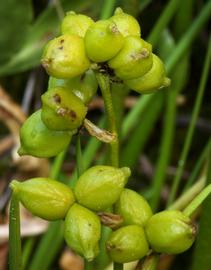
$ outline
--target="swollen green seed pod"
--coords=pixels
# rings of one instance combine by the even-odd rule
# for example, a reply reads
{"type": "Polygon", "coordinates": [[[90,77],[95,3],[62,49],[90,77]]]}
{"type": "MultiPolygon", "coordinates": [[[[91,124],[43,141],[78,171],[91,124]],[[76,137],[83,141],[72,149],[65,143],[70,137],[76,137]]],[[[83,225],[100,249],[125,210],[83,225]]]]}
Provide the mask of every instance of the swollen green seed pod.
{"type": "Polygon", "coordinates": [[[75,200],[74,195],[71,189],[67,186],[57,181],[47,178],[34,178],[23,182],[19,182],[14,179],[10,185],[10,186],[21,202],[30,212],[36,216],[40,217],[47,220],[55,220],[62,219],[65,217],[68,210],[75,200]]]}
{"type": "Polygon", "coordinates": [[[49,75],[58,78],[69,78],[77,76],[84,73],[88,69],[90,65],[89,59],[87,57],[85,53],[84,43],[83,38],[76,35],[69,35],[65,34],[48,42],[44,50],[42,58],[42,64],[46,70],[49,75]]]}
{"type": "Polygon", "coordinates": [[[121,168],[117,168],[109,166],[103,166],[99,165],[90,168],[85,172],[81,175],[77,182],[75,189],[75,194],[78,202],[82,205],[93,210],[98,211],[102,211],[106,209],[116,202],[120,195],[127,181],[127,179],[130,175],[130,169],[126,167],[121,168]]]}
{"type": "Polygon", "coordinates": [[[119,215],[123,218],[123,222],[121,225],[130,225],[137,224],[135,225],[145,226],[145,225],[148,220],[152,215],[152,211],[151,208],[146,200],[140,195],[136,192],[132,190],[128,189],[124,189],[121,194],[119,199],[115,204],[114,208],[115,213],[119,215]]]}
{"type": "Polygon", "coordinates": [[[108,62],[109,67],[113,69],[117,77],[118,77],[124,80],[135,78],[142,76],[150,70],[152,66],[152,48],[151,44],[148,43],[142,39],[136,36],[129,36],[125,38],[125,42],[124,45],[118,54],[108,62]]]}
{"type": "Polygon", "coordinates": [[[42,112],[41,116],[44,123],[49,129],[56,130],[73,130],[78,128],[82,123],[84,119],[87,112],[87,107],[83,103],[80,98],[74,95],[68,88],[60,87],[56,87],[49,90],[41,96],[42,102],[42,112]]]}
{"type": "Polygon", "coordinates": [[[94,72],[91,70],[86,71],[84,74],[73,78],[67,79],[59,79],[52,77],[50,77],[48,87],[49,89],[53,88],[57,86],[61,86],[67,88],[71,91],[78,97],[82,100],[84,104],[88,104],[89,103],[96,92],[98,87],[97,81],[94,72]]]}
{"type": "Polygon", "coordinates": [[[36,157],[45,158],[51,157],[55,156],[65,149],[69,144],[71,140],[73,132],[67,131],[57,131],[49,130],[44,124],[41,119],[41,110],[38,110],[29,117],[24,123],[21,128],[20,133],[20,138],[21,146],[18,151],[19,155],[31,155],[36,157]]]}
{"type": "Polygon", "coordinates": [[[124,39],[122,35],[119,31],[115,23],[110,21],[111,20],[100,20],[91,25],[87,31],[85,37],[85,44],[86,52],[90,60],[94,61],[95,62],[104,62],[114,57],[119,51],[122,47],[124,42],[124,39]]]}
{"type": "Polygon", "coordinates": [[[129,80],[125,80],[124,83],[133,90],[139,93],[144,94],[149,94],[161,89],[170,85],[170,79],[166,77],[166,73],[164,64],[163,63],[157,56],[153,54],[153,63],[152,67],[144,76],[134,79],[129,80]]]}
{"type": "Polygon", "coordinates": [[[141,35],[141,31],[140,26],[137,20],[132,16],[126,13],[124,13],[122,9],[118,7],[115,11],[114,16],[113,16],[109,19],[116,23],[117,27],[120,32],[124,37],[129,36],[139,36],[141,35]]]}
{"type": "Polygon", "coordinates": [[[91,18],[85,15],[81,14],[76,14],[75,12],[71,11],[69,12],[67,12],[66,15],[62,21],[61,26],[61,30],[62,34],[72,34],[77,35],[81,37],[84,37],[87,30],[94,22],[91,18]]]}
{"type": "Polygon", "coordinates": [[[147,255],[149,249],[148,245],[144,231],[142,227],[137,225],[131,225],[123,227],[122,227],[113,232],[112,233],[106,243],[106,247],[109,255],[111,257],[112,261],[119,263],[125,263],[140,259],[147,255]]]}
{"type": "Polygon", "coordinates": [[[175,254],[181,253],[185,251],[190,248],[194,241],[196,233],[196,229],[189,217],[185,216],[182,212],[174,210],[167,210],[156,214],[151,217],[148,221],[146,225],[146,232],[147,238],[153,250],[160,253],[175,254]]]}
{"type": "Polygon", "coordinates": [[[65,240],[70,248],[82,256],[86,258],[86,260],[91,261],[98,255],[99,251],[98,243],[100,238],[101,232],[101,226],[100,221],[97,215],[91,211],[84,207],[78,204],[74,204],[69,210],[65,219],[65,223],[64,234],[65,240]]]}

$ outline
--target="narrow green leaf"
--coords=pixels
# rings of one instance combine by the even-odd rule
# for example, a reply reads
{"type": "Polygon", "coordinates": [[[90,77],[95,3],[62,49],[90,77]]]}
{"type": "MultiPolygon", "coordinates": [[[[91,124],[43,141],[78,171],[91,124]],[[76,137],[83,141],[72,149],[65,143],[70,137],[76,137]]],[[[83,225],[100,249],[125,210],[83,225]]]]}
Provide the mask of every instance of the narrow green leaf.
{"type": "Polygon", "coordinates": [[[21,244],[20,225],[20,218],[19,201],[16,196],[15,194],[12,194],[10,206],[10,210],[9,229],[9,270],[21,270],[22,268],[21,248],[21,244]]]}
{"type": "MultiPolygon", "coordinates": [[[[211,258],[210,254],[211,246],[211,236],[210,232],[211,224],[211,214],[210,216],[211,208],[211,196],[210,196],[204,201],[199,226],[199,232],[196,243],[191,270],[206,270],[210,269],[211,265],[211,258]]],[[[207,178],[207,184],[211,184],[211,151],[209,157],[209,162],[207,178]]]]}

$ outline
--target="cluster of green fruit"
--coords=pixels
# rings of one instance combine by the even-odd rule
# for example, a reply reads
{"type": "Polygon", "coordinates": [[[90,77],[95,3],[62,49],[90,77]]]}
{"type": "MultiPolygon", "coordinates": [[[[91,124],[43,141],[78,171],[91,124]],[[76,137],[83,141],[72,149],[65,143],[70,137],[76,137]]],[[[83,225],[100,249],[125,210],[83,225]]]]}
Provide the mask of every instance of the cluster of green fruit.
{"type": "Polygon", "coordinates": [[[97,72],[106,72],[110,77],[126,85],[137,92],[146,94],[162,88],[169,85],[170,81],[166,76],[165,68],[163,63],[156,55],[152,53],[152,46],[140,37],[141,32],[140,27],[136,19],[130,15],[125,13],[118,7],[111,19],[94,22],[90,17],[72,12],[67,13],[61,24],[61,29],[62,35],[49,41],[44,50],[42,59],[42,63],[50,77],[49,81],[48,90],[42,96],[42,109],[36,112],[26,120],[20,132],[21,148],[18,150],[20,155],[28,154],[39,157],[50,157],[56,155],[67,147],[70,142],[72,136],[83,123],[87,112],[87,106],[93,96],[97,92],[98,85],[95,74],[97,72]]]}
{"type": "MultiPolygon", "coordinates": [[[[106,247],[109,255],[113,262],[124,263],[140,259],[146,256],[150,252],[150,248],[155,252],[162,253],[175,254],[180,253],[188,249],[193,243],[195,236],[195,228],[190,219],[179,211],[164,211],[153,215],[152,211],[147,201],[140,195],[134,191],[125,188],[130,173],[130,169],[126,167],[120,168],[99,165],[92,167],[83,173],[79,178],[73,191],[67,186],[57,181],[46,178],[34,178],[21,183],[15,180],[12,181],[11,187],[14,193],[26,208],[35,215],[47,220],[65,219],[64,224],[64,237],[69,247],[89,261],[93,260],[99,253],[99,243],[101,236],[101,227],[100,220],[103,215],[109,219],[109,224],[111,225],[114,214],[104,212],[114,205],[114,213],[120,217],[121,222],[116,222],[115,217],[113,222],[116,226],[110,226],[113,230],[106,242],[106,247]]],[[[104,219],[104,225],[107,225],[104,219]]]]}

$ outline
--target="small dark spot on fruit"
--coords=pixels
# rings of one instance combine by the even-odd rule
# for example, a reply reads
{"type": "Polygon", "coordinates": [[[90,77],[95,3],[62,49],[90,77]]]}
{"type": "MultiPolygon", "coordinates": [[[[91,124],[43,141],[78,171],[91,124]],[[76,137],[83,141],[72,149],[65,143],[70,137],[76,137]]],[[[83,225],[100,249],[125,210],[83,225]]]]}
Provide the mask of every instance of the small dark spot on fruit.
{"type": "Polygon", "coordinates": [[[64,39],[61,39],[60,42],[61,44],[64,43],[64,39]]]}
{"type": "Polygon", "coordinates": [[[61,97],[57,94],[56,93],[53,97],[54,101],[57,103],[61,103],[61,97]]]}
{"type": "Polygon", "coordinates": [[[83,73],[80,78],[80,80],[82,83],[85,78],[85,73],[83,73]]]}
{"type": "Polygon", "coordinates": [[[63,48],[63,46],[58,47],[59,50],[62,50],[63,48]]]}
{"type": "Polygon", "coordinates": [[[71,117],[71,118],[76,119],[77,117],[77,115],[75,111],[71,110],[70,109],[69,114],[71,117]]]}

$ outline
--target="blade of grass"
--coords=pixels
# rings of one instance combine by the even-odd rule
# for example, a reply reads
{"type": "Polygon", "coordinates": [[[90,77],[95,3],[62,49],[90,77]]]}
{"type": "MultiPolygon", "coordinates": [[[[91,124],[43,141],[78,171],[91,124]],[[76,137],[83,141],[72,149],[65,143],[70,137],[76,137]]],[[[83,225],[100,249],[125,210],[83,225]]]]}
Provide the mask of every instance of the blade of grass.
{"type": "Polygon", "coordinates": [[[114,10],[114,8],[116,4],[116,0],[108,0],[104,1],[104,6],[103,4],[102,12],[100,18],[101,20],[106,19],[108,19],[110,17],[114,10]]]}
{"type": "Polygon", "coordinates": [[[121,158],[121,163],[120,161],[121,166],[127,166],[131,168],[133,168],[135,164],[149,137],[149,135],[152,130],[154,126],[154,124],[159,116],[161,109],[163,101],[163,92],[161,92],[154,95],[153,94],[153,99],[149,106],[146,108],[139,123],[133,133],[132,133],[128,142],[124,147],[120,156],[121,158]],[[153,106],[153,110],[151,109],[153,106]]]}
{"type": "Polygon", "coordinates": [[[194,167],[192,172],[191,173],[190,177],[189,177],[187,182],[184,188],[184,189],[183,193],[184,192],[192,185],[197,176],[197,173],[198,175],[200,168],[201,170],[202,165],[204,162],[206,158],[208,153],[209,153],[211,145],[211,137],[206,144],[199,158],[198,158],[197,162],[194,167]]]}
{"type": "MultiPolygon", "coordinates": [[[[166,178],[166,174],[167,168],[170,162],[173,145],[173,141],[175,136],[175,124],[177,112],[177,103],[176,101],[178,94],[183,88],[187,80],[187,77],[189,65],[189,54],[185,54],[187,55],[180,61],[180,65],[176,67],[172,73],[171,80],[171,84],[167,91],[165,99],[165,106],[164,121],[162,130],[161,141],[159,149],[159,156],[156,165],[154,177],[152,183],[152,189],[153,195],[151,199],[151,206],[154,211],[156,211],[159,205],[161,190],[165,182],[166,178]]],[[[193,0],[188,0],[180,4],[179,11],[175,21],[175,25],[177,26],[177,36],[181,35],[186,29],[191,21],[192,3],[193,0]]],[[[161,36],[159,49],[162,48],[164,60],[167,58],[167,54],[172,54],[175,48],[175,44],[168,32],[164,32],[164,33],[169,43],[163,42],[162,35],[161,36]]]]}
{"type": "Polygon", "coordinates": [[[20,270],[22,269],[21,244],[20,225],[20,218],[19,201],[15,194],[13,193],[11,197],[10,209],[9,228],[9,270],[20,270]]]}
{"type": "Polygon", "coordinates": [[[31,237],[27,239],[25,244],[24,245],[22,257],[22,270],[26,269],[28,268],[26,268],[30,257],[33,250],[36,239],[35,237],[31,237]]]}
{"type": "Polygon", "coordinates": [[[146,108],[150,103],[153,98],[153,95],[144,95],[140,97],[135,105],[131,110],[125,117],[125,119],[122,125],[122,138],[124,139],[130,131],[131,130],[136,126],[139,121],[140,118],[139,118],[146,108]]]}
{"type": "Polygon", "coordinates": [[[180,3],[180,0],[170,0],[160,16],[152,30],[148,38],[147,37],[148,42],[152,43],[153,45],[157,44],[158,41],[160,37],[160,33],[164,30],[170,21],[177,10],[178,7],[180,3]]]}
{"type": "Polygon", "coordinates": [[[199,14],[193,22],[192,24],[180,40],[174,52],[168,59],[166,63],[166,68],[169,74],[170,71],[171,72],[174,67],[186,52],[196,36],[199,32],[204,24],[210,19],[211,11],[211,1],[208,1],[203,7],[199,14]]]}
{"type": "Polygon", "coordinates": [[[211,37],[210,37],[206,56],[204,66],[197,93],[196,100],[194,106],[191,120],[187,133],[185,140],[183,149],[181,155],[179,159],[178,166],[175,177],[173,180],[173,184],[169,197],[167,205],[169,206],[174,200],[181,180],[181,178],[186,161],[190,148],[192,140],[196,122],[198,117],[201,105],[204,92],[206,84],[208,77],[210,64],[211,54],[211,37]]]}
{"type": "MultiPolygon", "coordinates": [[[[199,233],[196,242],[194,253],[191,270],[206,270],[210,268],[211,262],[210,249],[211,251],[211,236],[210,232],[211,222],[211,218],[210,214],[211,210],[211,199],[209,196],[203,204],[203,205],[199,226],[199,233]]],[[[211,153],[210,151],[209,156],[208,170],[207,177],[207,184],[211,184],[211,153]]]]}

